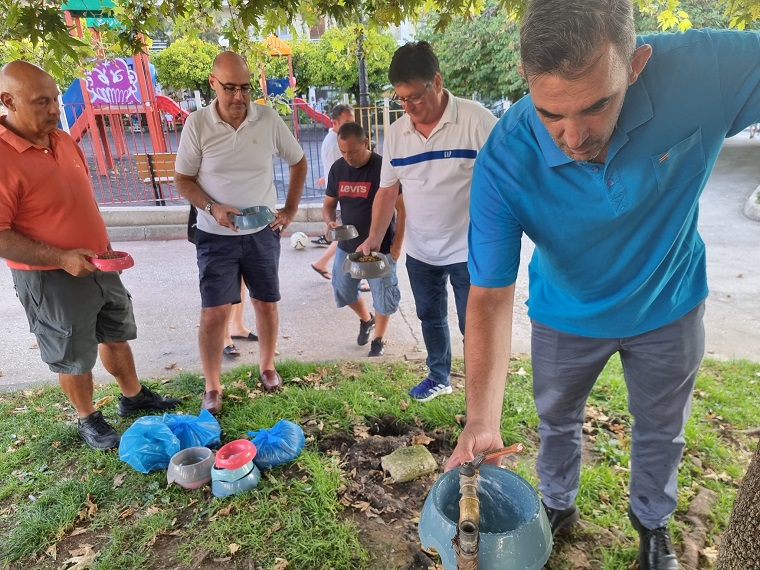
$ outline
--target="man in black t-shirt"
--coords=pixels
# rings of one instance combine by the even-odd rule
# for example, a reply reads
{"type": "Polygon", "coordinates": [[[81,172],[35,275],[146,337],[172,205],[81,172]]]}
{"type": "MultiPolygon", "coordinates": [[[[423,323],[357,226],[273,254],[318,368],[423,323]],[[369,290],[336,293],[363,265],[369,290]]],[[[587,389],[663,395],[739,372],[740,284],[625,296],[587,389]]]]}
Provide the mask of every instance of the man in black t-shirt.
{"type": "Polygon", "coordinates": [[[392,270],[386,277],[368,280],[372,294],[375,315],[371,314],[360,296],[360,281],[343,272],[342,268],[348,254],[355,252],[357,247],[367,239],[372,222],[372,205],[379,186],[382,158],[369,149],[369,140],[363,128],[355,122],[343,123],[337,133],[338,143],[342,158],[336,161],[330,169],[323,207],[323,217],[329,229],[337,226],[336,217],[336,207],[340,204],[342,224],[355,226],[359,234],[356,238],[339,242],[334,261],[332,279],[335,301],[338,308],[349,306],[360,319],[360,329],[357,342],[360,346],[366,345],[374,328],[376,333],[368,356],[381,356],[384,351],[383,337],[387,329],[389,318],[398,309],[400,297],[396,268],[402,245],[405,219],[402,195],[400,193],[396,205],[397,219],[392,220],[381,244],[380,253],[387,254],[392,270]]]}

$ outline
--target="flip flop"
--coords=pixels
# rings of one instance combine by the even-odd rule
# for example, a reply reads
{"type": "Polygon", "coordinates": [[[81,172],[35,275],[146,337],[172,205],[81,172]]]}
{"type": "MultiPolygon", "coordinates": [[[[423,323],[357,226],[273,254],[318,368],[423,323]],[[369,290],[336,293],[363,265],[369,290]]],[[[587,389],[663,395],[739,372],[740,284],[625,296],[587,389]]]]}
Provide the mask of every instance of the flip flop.
{"type": "Polygon", "coordinates": [[[232,335],[230,338],[234,340],[248,340],[254,342],[258,341],[258,336],[252,332],[248,332],[250,333],[246,336],[238,335],[232,335]]]}
{"type": "Polygon", "coordinates": [[[239,357],[241,354],[240,350],[233,344],[224,347],[223,351],[225,355],[232,357],[239,357]]]}
{"type": "Polygon", "coordinates": [[[316,272],[320,274],[323,278],[327,280],[331,280],[331,275],[328,271],[324,271],[319,269],[312,264],[310,264],[311,268],[316,272]]]}

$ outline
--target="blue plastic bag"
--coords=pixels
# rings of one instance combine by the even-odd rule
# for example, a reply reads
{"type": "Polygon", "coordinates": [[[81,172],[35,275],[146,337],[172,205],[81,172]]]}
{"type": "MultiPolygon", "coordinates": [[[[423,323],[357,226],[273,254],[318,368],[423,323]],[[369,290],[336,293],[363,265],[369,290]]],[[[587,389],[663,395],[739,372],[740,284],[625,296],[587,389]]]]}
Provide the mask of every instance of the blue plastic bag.
{"type": "Polygon", "coordinates": [[[163,421],[170,429],[175,436],[179,439],[181,449],[185,449],[191,447],[216,447],[220,444],[221,428],[218,422],[208,410],[203,409],[198,416],[175,414],[164,414],[163,421]]]}
{"type": "Polygon", "coordinates": [[[167,467],[172,456],[180,450],[180,441],[163,421],[163,418],[156,416],[145,416],[137,419],[122,435],[119,447],[119,457],[139,472],[146,473],[156,469],[163,469],[167,467]]]}
{"type": "Polygon", "coordinates": [[[305,443],[305,438],[302,428],[298,425],[287,420],[281,420],[270,429],[263,429],[256,431],[246,432],[258,450],[253,460],[255,465],[260,469],[266,469],[294,460],[301,452],[305,443]]]}

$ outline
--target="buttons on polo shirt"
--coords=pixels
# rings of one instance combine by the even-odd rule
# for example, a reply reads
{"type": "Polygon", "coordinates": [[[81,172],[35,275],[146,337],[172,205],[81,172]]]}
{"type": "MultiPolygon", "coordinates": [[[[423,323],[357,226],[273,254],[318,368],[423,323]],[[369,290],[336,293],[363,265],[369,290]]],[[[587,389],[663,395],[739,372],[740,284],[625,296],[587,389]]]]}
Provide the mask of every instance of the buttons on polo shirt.
{"type": "Polygon", "coordinates": [[[615,182],[613,179],[608,179],[607,183],[608,187],[610,187],[614,186],[615,182]]]}
{"type": "Polygon", "coordinates": [[[597,166],[592,166],[591,170],[594,172],[597,172],[601,169],[597,166]]]}

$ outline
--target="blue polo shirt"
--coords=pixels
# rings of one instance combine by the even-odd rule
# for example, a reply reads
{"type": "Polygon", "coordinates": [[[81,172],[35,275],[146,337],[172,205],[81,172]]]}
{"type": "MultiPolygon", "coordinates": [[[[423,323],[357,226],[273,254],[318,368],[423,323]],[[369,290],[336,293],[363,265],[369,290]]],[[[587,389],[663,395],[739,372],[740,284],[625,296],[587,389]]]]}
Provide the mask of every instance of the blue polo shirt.
{"type": "Polygon", "coordinates": [[[538,117],[529,95],[511,107],[498,123],[477,158],[472,184],[469,238],[469,269],[473,285],[489,288],[506,287],[516,281],[523,232],[535,243],[536,248],[529,266],[529,316],[539,322],[567,333],[600,338],[621,338],[653,330],[679,319],[708,296],[704,244],[697,231],[698,201],[725,139],[760,119],[760,34],[752,32],[694,30],[679,34],[658,34],[640,38],[640,42],[652,45],[653,53],[639,78],[629,89],[604,164],[571,161],[555,144],[538,117]]]}

